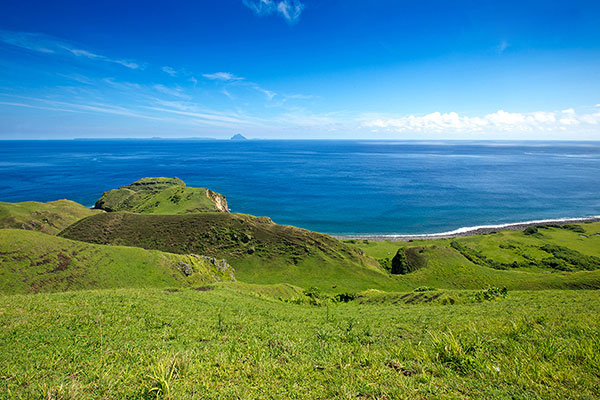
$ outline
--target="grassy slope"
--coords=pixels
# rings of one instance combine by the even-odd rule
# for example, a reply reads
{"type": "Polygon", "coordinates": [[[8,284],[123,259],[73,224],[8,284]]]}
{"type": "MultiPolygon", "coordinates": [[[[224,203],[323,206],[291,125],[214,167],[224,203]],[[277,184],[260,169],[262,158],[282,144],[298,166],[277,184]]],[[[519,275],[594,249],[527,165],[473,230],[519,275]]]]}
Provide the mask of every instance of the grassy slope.
{"type": "Polygon", "coordinates": [[[103,209],[107,211],[126,211],[145,214],[179,214],[192,212],[223,211],[222,206],[227,204],[224,196],[204,188],[187,187],[183,181],[177,178],[143,178],[129,185],[106,192],[96,204],[96,208],[103,209]]]}
{"type": "Polygon", "coordinates": [[[269,219],[240,214],[218,213],[206,213],[175,215],[144,215],[124,213],[106,213],[82,220],[67,228],[61,235],[71,239],[94,243],[125,245],[185,254],[194,253],[227,259],[236,269],[236,277],[245,282],[267,284],[288,283],[303,287],[316,286],[328,291],[359,290],[370,288],[395,289],[395,280],[390,277],[373,261],[363,256],[356,250],[329,236],[293,227],[274,224],[269,219]]]}
{"type": "Polygon", "coordinates": [[[12,203],[0,202],[0,228],[9,228],[33,230],[51,234],[55,234],[82,218],[103,212],[98,210],[91,210],[84,206],[69,200],[59,200],[46,203],[33,202],[33,201],[17,203],[12,203]]]}
{"type": "Polygon", "coordinates": [[[512,292],[502,301],[457,305],[361,305],[353,303],[322,307],[289,304],[242,294],[222,284],[208,293],[187,289],[177,292],[154,289],[129,289],[26,295],[0,296],[0,398],[15,399],[43,398],[84,399],[215,399],[219,398],[362,399],[455,399],[459,398],[522,399],[597,399],[600,382],[600,303],[597,291],[556,291],[512,292]]]}
{"type": "Polygon", "coordinates": [[[188,256],[171,254],[135,248],[96,245],[74,241],[37,232],[9,229],[0,229],[0,293],[22,293],[100,288],[141,287],[178,287],[194,285],[215,281],[215,274],[224,279],[229,279],[229,274],[220,273],[205,261],[188,256]],[[187,278],[177,269],[178,262],[184,262],[192,266],[195,272],[187,278]]]}
{"type": "Polygon", "coordinates": [[[498,270],[474,264],[450,247],[450,243],[455,240],[471,248],[476,249],[486,256],[502,262],[508,262],[526,260],[519,254],[526,254],[538,260],[550,255],[538,248],[545,244],[556,244],[577,250],[584,254],[595,256],[600,255],[600,223],[578,224],[586,230],[585,238],[579,233],[564,229],[553,228],[539,230],[543,234],[539,237],[526,235],[519,231],[501,231],[495,234],[479,235],[453,239],[417,240],[410,242],[370,241],[352,240],[347,243],[364,250],[366,254],[377,259],[392,258],[400,247],[425,247],[429,266],[415,272],[397,277],[400,289],[409,290],[419,286],[431,286],[439,288],[475,289],[490,285],[507,287],[511,289],[588,288],[600,288],[600,270],[577,272],[559,272],[547,269],[535,268],[521,268],[505,270],[498,270]],[[515,247],[507,248],[507,243],[515,247]]]}

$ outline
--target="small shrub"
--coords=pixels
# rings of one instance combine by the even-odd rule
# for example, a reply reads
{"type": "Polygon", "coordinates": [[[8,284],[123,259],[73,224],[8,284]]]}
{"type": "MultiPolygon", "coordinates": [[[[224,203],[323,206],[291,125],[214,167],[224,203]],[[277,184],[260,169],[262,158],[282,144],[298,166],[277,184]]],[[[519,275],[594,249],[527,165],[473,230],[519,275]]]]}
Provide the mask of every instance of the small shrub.
{"type": "Polygon", "coordinates": [[[534,235],[539,233],[538,227],[536,226],[529,226],[523,230],[523,233],[526,235],[534,235]]]}
{"type": "Polygon", "coordinates": [[[474,294],[474,301],[476,302],[491,301],[500,298],[505,298],[508,294],[508,288],[504,287],[500,289],[496,287],[489,286],[487,289],[479,291],[474,294]]]}
{"type": "Polygon", "coordinates": [[[322,293],[320,289],[316,287],[312,286],[314,287],[308,287],[310,288],[304,290],[304,295],[310,298],[317,299],[321,298],[322,297],[322,293]]]}
{"type": "Polygon", "coordinates": [[[377,259],[377,261],[380,265],[382,268],[391,273],[392,269],[392,264],[390,259],[388,258],[381,258],[377,259]]]}
{"type": "Polygon", "coordinates": [[[339,302],[349,302],[354,300],[359,296],[355,293],[341,293],[334,296],[334,301],[339,302]]]}
{"type": "Polygon", "coordinates": [[[423,287],[419,287],[413,290],[413,292],[419,292],[434,291],[438,289],[432,287],[422,286],[423,287]]]}

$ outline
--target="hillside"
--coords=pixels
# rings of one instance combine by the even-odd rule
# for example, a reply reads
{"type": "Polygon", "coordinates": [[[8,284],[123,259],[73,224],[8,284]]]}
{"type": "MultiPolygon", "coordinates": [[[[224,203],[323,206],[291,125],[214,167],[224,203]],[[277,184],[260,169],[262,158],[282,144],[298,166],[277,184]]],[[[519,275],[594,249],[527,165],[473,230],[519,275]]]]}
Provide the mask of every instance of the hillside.
{"type": "Polygon", "coordinates": [[[449,239],[435,239],[406,241],[380,241],[346,240],[346,243],[362,250],[368,255],[378,260],[381,265],[391,268],[391,261],[400,250],[408,255],[419,254],[422,264],[409,273],[395,276],[401,287],[405,285],[426,285],[441,288],[473,289],[487,285],[505,286],[511,289],[588,288],[600,288],[600,223],[577,224],[542,226],[525,232],[508,230],[485,234],[449,239]]]}
{"type": "Polygon", "coordinates": [[[18,203],[12,203],[0,202],[0,229],[5,228],[9,228],[30,230],[53,234],[57,233],[78,220],[82,218],[103,212],[98,210],[92,210],[82,205],[72,201],[66,200],[60,200],[44,203],[31,201],[18,203]]]}
{"type": "Polygon", "coordinates": [[[181,254],[197,253],[225,259],[236,268],[236,277],[245,282],[266,284],[275,283],[289,283],[303,287],[316,286],[329,290],[361,290],[369,288],[394,288],[394,280],[373,260],[363,256],[361,252],[329,236],[289,226],[277,225],[268,218],[240,214],[218,213],[207,213],[172,215],[145,215],[126,213],[106,213],[81,220],[59,234],[64,237],[91,243],[133,246],[181,254]]]}
{"type": "Polygon", "coordinates": [[[260,399],[593,399],[598,398],[600,356],[598,351],[600,315],[600,304],[597,291],[558,291],[510,292],[505,299],[471,304],[331,304],[327,307],[291,304],[239,293],[228,284],[218,284],[207,290],[121,289],[0,296],[0,397],[10,399],[260,399]]]}
{"type": "Polygon", "coordinates": [[[12,229],[0,229],[0,293],[4,294],[111,288],[178,287],[185,287],[232,279],[232,269],[219,268],[206,259],[187,255],[178,255],[129,247],[107,246],[78,242],[37,232],[12,229]]]}
{"type": "Polygon", "coordinates": [[[188,187],[181,179],[157,177],[159,178],[144,178],[125,186],[105,192],[101,198],[95,203],[95,208],[111,212],[125,211],[146,214],[178,214],[198,212],[229,212],[225,196],[205,188],[198,188],[188,187]]]}

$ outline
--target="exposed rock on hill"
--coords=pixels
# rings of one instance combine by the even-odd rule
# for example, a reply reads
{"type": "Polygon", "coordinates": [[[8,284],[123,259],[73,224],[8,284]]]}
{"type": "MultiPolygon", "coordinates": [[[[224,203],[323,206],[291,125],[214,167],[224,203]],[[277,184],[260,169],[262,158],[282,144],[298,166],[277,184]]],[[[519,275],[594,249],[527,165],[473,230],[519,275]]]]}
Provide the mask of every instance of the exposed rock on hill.
{"type": "Polygon", "coordinates": [[[146,214],[179,214],[201,212],[229,212],[227,201],[223,195],[205,188],[198,188],[188,187],[180,178],[169,178],[159,177],[157,178],[144,178],[125,186],[105,192],[103,196],[96,202],[95,208],[104,210],[108,212],[125,211],[146,214]]]}

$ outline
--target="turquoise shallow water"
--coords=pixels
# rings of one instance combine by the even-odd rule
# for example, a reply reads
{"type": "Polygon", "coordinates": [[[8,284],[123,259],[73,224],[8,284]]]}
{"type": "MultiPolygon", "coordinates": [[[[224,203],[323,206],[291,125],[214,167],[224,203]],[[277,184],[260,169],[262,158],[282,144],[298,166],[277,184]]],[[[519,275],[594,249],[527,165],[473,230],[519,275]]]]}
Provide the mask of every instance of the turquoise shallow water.
{"type": "Polygon", "coordinates": [[[468,226],[498,224],[532,220],[600,215],[600,142],[384,142],[362,141],[248,141],[244,142],[175,140],[71,140],[67,141],[0,141],[0,201],[45,201],[68,198],[89,206],[105,191],[146,176],[179,176],[191,186],[205,186],[226,195],[232,211],[272,217],[276,222],[334,234],[407,234],[444,232],[468,226]]]}

